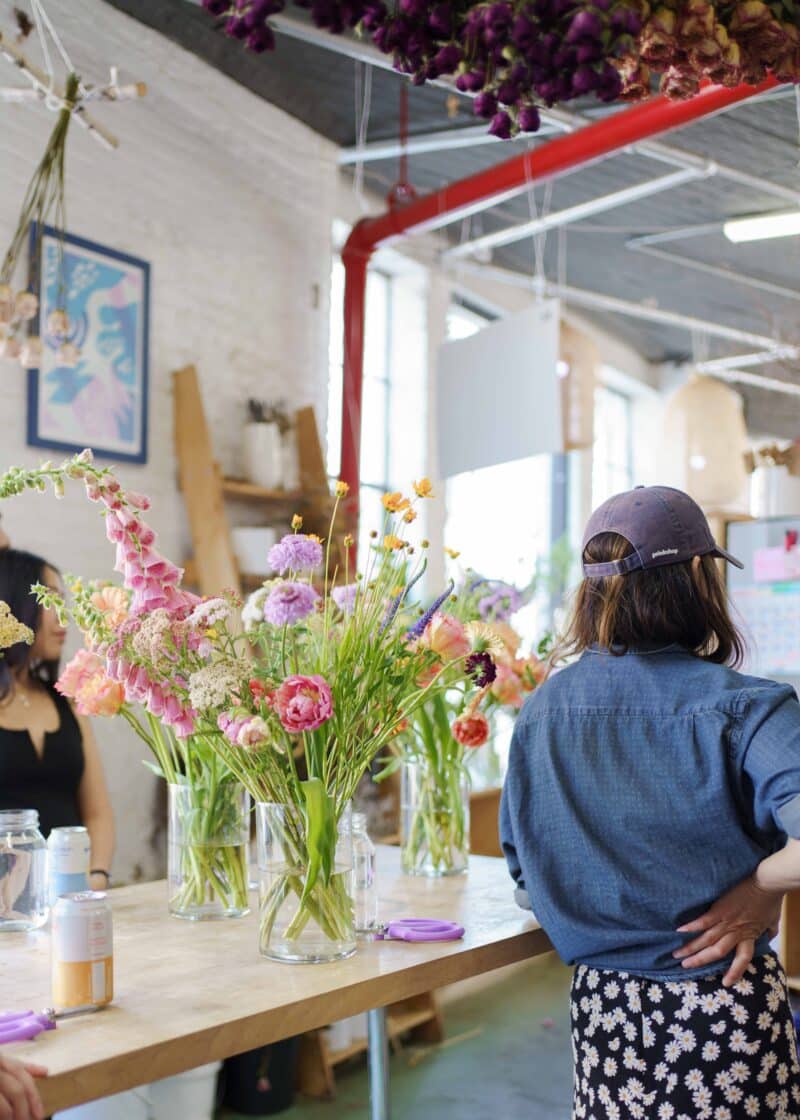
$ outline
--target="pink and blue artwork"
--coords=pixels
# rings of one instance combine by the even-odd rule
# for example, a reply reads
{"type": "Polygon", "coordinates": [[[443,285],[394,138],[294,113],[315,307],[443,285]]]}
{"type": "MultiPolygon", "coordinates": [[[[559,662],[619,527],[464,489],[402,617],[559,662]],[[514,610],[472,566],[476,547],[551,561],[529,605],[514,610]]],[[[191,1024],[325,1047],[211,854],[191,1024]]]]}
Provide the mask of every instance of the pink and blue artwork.
{"type": "MultiPolygon", "coordinates": [[[[28,373],[28,444],[70,452],[90,446],[98,456],[118,461],[145,463],[147,458],[149,263],[71,235],[65,235],[63,283],[58,264],[58,234],[45,225],[41,232],[37,267],[31,273],[38,277],[39,331],[44,346],[41,367],[28,373]],[[62,340],[48,333],[47,322],[52,311],[65,307],[70,321],[69,340],[81,350],[75,366],[65,366],[57,357],[62,340]]],[[[31,237],[32,265],[36,251],[37,231],[33,226],[31,237]]]]}

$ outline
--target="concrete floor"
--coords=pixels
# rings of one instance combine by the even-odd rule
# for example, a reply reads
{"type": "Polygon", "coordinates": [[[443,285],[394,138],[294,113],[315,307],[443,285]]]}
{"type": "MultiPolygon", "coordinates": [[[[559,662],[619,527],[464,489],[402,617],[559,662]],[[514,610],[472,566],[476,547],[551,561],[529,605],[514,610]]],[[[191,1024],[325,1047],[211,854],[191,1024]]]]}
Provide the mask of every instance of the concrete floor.
{"type": "MultiPolygon", "coordinates": [[[[447,990],[443,995],[447,1042],[441,1047],[409,1047],[391,1059],[392,1105],[394,1120],[569,1120],[571,1116],[572,1064],[569,1034],[568,995],[571,972],[551,954],[447,990]]],[[[337,1071],[337,1098],[333,1101],[298,1100],[294,1107],[280,1114],[286,1120],[368,1120],[368,1078],[364,1059],[337,1071]]],[[[237,1120],[236,1114],[227,1112],[223,1120],[237,1120]]]]}

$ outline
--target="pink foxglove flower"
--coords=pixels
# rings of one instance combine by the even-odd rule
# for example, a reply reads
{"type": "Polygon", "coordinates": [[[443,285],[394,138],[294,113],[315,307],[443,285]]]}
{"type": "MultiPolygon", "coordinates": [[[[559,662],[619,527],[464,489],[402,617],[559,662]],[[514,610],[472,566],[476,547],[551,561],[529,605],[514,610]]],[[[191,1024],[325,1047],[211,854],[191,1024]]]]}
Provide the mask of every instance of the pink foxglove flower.
{"type": "Polygon", "coordinates": [[[330,688],[324,679],[317,675],[312,676],[294,675],[285,679],[276,691],[274,697],[274,704],[284,729],[291,733],[297,733],[314,730],[327,721],[333,713],[333,702],[330,688]]]}

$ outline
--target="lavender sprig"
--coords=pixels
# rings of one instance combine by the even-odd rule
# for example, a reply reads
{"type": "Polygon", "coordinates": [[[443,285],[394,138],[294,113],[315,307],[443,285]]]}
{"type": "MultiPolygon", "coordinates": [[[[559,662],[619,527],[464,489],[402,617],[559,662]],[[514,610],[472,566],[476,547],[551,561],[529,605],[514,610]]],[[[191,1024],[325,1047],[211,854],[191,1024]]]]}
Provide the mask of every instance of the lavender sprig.
{"type": "Polygon", "coordinates": [[[413,626],[406,632],[406,641],[412,641],[421,637],[427,625],[442,605],[449,597],[452,593],[454,589],[454,582],[451,580],[447,588],[434,602],[413,626]]]}
{"type": "Polygon", "coordinates": [[[402,604],[405,600],[411,590],[423,575],[427,566],[427,562],[421,566],[419,570],[410,582],[405,587],[392,601],[389,606],[379,629],[379,635],[383,634],[393,622],[402,604]]]}

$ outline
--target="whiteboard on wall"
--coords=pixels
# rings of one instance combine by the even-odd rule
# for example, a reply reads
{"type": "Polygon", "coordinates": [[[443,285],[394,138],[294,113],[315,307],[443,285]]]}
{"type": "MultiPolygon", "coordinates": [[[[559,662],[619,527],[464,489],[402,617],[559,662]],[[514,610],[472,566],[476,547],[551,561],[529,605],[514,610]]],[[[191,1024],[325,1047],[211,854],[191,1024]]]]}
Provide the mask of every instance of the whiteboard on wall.
{"type": "Polygon", "coordinates": [[[468,338],[442,344],[438,354],[436,408],[439,477],[444,477],[536,455],[563,451],[563,439],[560,380],[557,371],[559,352],[559,302],[551,300],[535,304],[525,311],[491,324],[468,338]]]}

